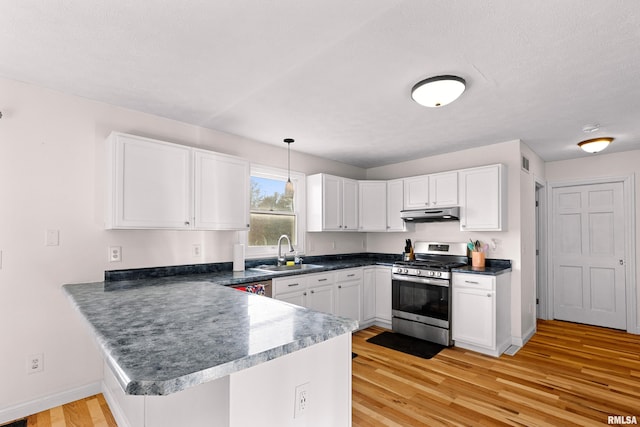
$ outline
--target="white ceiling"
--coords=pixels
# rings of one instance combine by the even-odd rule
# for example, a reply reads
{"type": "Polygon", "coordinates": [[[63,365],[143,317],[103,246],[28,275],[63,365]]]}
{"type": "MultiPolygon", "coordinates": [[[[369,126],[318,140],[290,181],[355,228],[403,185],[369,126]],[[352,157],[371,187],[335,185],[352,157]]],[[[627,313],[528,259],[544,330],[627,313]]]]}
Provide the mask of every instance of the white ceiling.
{"type": "Polygon", "coordinates": [[[188,0],[115,0],[102,2],[82,0],[3,0],[0,12],[0,76],[251,138],[284,147],[283,137],[296,138],[293,149],[362,167],[371,167],[520,138],[546,161],[587,156],[575,146],[578,141],[596,136],[613,136],[617,140],[603,153],[640,149],[640,1],[581,0],[493,1],[463,0],[188,0]],[[458,101],[438,109],[423,108],[410,99],[410,88],[425,77],[452,73],[467,80],[467,89],[458,101]],[[602,130],[588,135],[581,128],[598,122],[602,130]]]}

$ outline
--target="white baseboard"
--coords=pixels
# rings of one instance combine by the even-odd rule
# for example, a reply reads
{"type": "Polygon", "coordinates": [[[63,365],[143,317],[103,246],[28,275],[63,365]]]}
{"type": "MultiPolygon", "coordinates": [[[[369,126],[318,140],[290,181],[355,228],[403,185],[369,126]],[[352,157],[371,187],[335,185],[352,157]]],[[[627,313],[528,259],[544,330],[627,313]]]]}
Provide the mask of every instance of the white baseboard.
{"type": "Polygon", "coordinates": [[[51,395],[46,396],[6,408],[0,409],[0,424],[7,423],[16,420],[68,403],[94,395],[102,392],[102,385],[100,381],[83,386],[51,395]]]}
{"type": "Polygon", "coordinates": [[[110,391],[108,386],[103,382],[102,385],[102,393],[116,422],[119,427],[131,427],[128,420],[117,401],[110,391]]]}

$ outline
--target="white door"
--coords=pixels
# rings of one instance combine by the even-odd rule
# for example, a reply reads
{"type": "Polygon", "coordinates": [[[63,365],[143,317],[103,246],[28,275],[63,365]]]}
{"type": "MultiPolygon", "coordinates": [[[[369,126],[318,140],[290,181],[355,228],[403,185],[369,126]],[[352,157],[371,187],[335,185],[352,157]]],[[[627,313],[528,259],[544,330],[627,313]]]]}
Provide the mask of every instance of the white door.
{"type": "Polygon", "coordinates": [[[323,211],[323,230],[342,230],[342,183],[341,178],[329,175],[323,175],[323,201],[322,205],[323,211]]]}
{"type": "Polygon", "coordinates": [[[449,207],[458,205],[458,175],[457,170],[453,172],[449,172],[437,174],[433,174],[429,176],[429,207],[449,207]]]}
{"type": "Polygon", "coordinates": [[[552,224],[554,318],[564,320],[619,329],[626,329],[625,270],[625,238],[623,192],[623,183],[610,183],[557,187],[553,189],[552,224]]]}

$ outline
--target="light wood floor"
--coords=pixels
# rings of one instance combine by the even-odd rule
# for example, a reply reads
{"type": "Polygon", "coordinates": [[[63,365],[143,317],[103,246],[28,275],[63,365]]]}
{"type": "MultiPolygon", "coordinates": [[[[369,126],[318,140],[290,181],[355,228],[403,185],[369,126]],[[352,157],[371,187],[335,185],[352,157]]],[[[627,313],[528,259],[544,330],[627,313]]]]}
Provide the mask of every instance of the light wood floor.
{"type": "Polygon", "coordinates": [[[488,425],[531,426],[603,426],[608,424],[608,415],[634,415],[640,424],[640,337],[619,331],[556,321],[539,321],[537,334],[514,356],[505,355],[495,358],[456,348],[447,348],[430,360],[404,355],[367,343],[366,339],[383,330],[378,328],[369,328],[354,334],[353,351],[358,354],[353,363],[353,426],[432,426],[449,425],[472,426],[488,425]]]}
{"type": "MultiPolygon", "coordinates": [[[[384,329],[373,327],[354,334],[353,349],[358,355],[353,361],[353,426],[532,426],[606,426],[608,415],[635,415],[640,424],[640,336],[608,329],[555,321],[539,321],[537,334],[514,356],[495,358],[456,348],[445,349],[430,361],[387,349],[364,341],[384,329]]],[[[28,427],[109,427],[117,426],[101,394],[28,417],[28,427]]]]}

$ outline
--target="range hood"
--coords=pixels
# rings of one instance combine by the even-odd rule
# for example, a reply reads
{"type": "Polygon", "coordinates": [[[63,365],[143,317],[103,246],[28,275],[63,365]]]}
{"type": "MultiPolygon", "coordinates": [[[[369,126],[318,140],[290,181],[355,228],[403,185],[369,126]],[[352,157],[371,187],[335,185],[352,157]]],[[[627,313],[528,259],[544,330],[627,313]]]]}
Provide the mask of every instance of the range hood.
{"type": "Polygon", "coordinates": [[[456,206],[457,207],[411,210],[405,210],[401,211],[401,218],[406,222],[431,222],[454,221],[459,220],[459,212],[460,208],[456,206]]]}

